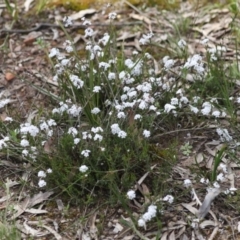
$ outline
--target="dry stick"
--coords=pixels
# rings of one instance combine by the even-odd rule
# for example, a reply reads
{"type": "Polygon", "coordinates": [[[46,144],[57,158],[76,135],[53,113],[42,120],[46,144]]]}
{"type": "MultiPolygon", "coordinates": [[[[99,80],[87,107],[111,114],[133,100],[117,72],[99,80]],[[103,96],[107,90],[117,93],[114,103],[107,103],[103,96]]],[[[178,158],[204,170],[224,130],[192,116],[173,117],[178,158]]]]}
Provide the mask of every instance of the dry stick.
{"type": "Polygon", "coordinates": [[[124,0],[124,3],[133,9],[139,14],[143,16],[143,12],[142,12],[132,4],[128,1],[126,0],[124,0]]]}
{"type": "MultiPolygon", "coordinates": [[[[58,24],[46,23],[40,23],[35,25],[37,26],[29,29],[0,29],[0,34],[3,33],[28,33],[33,31],[37,31],[46,28],[62,28],[62,26],[58,24]]],[[[115,23],[110,24],[106,24],[100,23],[91,24],[90,27],[92,26],[107,27],[111,26],[118,27],[134,25],[138,24],[142,24],[142,22],[141,21],[137,21],[135,22],[123,23],[119,23],[113,24],[115,23]]],[[[69,28],[70,30],[75,29],[85,29],[89,27],[90,26],[79,24],[75,25],[74,25],[69,28]]]]}
{"type": "Polygon", "coordinates": [[[158,138],[163,136],[172,134],[180,132],[193,131],[201,130],[211,128],[217,128],[215,127],[199,127],[201,128],[196,128],[180,129],[171,131],[164,133],[158,134],[154,136],[149,140],[152,142],[153,142],[157,140],[158,140],[158,138]]]}

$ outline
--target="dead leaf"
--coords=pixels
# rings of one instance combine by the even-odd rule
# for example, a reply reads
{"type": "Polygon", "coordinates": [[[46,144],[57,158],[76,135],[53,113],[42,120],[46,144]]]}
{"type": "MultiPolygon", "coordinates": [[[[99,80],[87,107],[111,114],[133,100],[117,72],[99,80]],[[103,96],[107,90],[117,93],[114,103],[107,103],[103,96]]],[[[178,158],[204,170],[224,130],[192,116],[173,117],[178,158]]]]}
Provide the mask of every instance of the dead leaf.
{"type": "Polygon", "coordinates": [[[89,233],[91,237],[91,239],[96,240],[98,240],[98,235],[97,237],[98,229],[95,224],[97,213],[98,212],[94,213],[91,217],[91,218],[89,222],[90,226],[90,230],[89,233]]]}
{"type": "Polygon", "coordinates": [[[187,204],[188,203],[181,203],[183,204],[180,204],[188,210],[195,215],[199,214],[198,213],[198,210],[191,205],[195,205],[195,203],[191,203],[187,204]]]}
{"type": "Polygon", "coordinates": [[[145,204],[146,204],[150,203],[150,198],[149,200],[150,194],[150,192],[146,184],[143,183],[141,186],[142,187],[142,191],[141,191],[143,195],[145,200],[145,204]]]}
{"type": "Polygon", "coordinates": [[[47,213],[49,212],[45,210],[30,208],[32,209],[27,209],[24,211],[32,214],[40,214],[47,213]]]}
{"type": "Polygon", "coordinates": [[[52,233],[57,240],[62,240],[61,234],[60,236],[54,229],[53,229],[48,226],[44,225],[41,226],[46,229],[51,233],[52,233]]]}
{"type": "Polygon", "coordinates": [[[215,226],[215,222],[211,220],[206,220],[204,221],[199,224],[200,228],[204,229],[205,227],[210,226],[215,226]]]}
{"type": "Polygon", "coordinates": [[[25,12],[28,12],[30,8],[31,3],[35,0],[26,0],[24,3],[24,8],[25,12]]]}
{"type": "Polygon", "coordinates": [[[23,41],[26,46],[32,46],[34,41],[42,35],[42,34],[41,32],[33,31],[34,32],[30,32],[25,38],[24,41],[23,41]]]}
{"type": "Polygon", "coordinates": [[[132,14],[129,15],[130,17],[136,20],[138,20],[143,21],[149,25],[151,25],[151,23],[152,23],[150,19],[144,16],[137,14],[132,13],[132,14]]]}
{"type": "Polygon", "coordinates": [[[117,222],[113,230],[113,233],[117,234],[118,233],[122,231],[123,229],[122,225],[121,225],[118,223],[117,222]]]}
{"type": "Polygon", "coordinates": [[[29,207],[33,207],[33,206],[38,204],[44,201],[48,200],[48,199],[53,193],[53,191],[49,191],[44,193],[41,192],[35,195],[34,196],[32,199],[30,199],[28,206],[29,207]]]}
{"type": "Polygon", "coordinates": [[[171,234],[170,234],[168,239],[171,240],[176,240],[175,236],[175,232],[173,231],[172,230],[171,234]]]}
{"type": "Polygon", "coordinates": [[[198,214],[199,219],[203,219],[206,216],[210,209],[210,206],[213,201],[222,191],[220,188],[212,188],[214,189],[210,189],[203,202],[199,209],[198,214]]]}
{"type": "Polygon", "coordinates": [[[49,138],[46,142],[45,140],[44,147],[43,148],[46,153],[50,154],[53,150],[52,146],[53,148],[53,138],[49,138]]]}
{"type": "Polygon", "coordinates": [[[97,11],[94,9],[85,9],[87,10],[82,10],[76,13],[69,16],[72,20],[75,20],[83,18],[85,15],[93,14],[97,11]]]}
{"type": "Polygon", "coordinates": [[[16,204],[16,205],[13,206],[14,210],[18,210],[17,211],[11,218],[13,220],[17,218],[19,216],[24,213],[27,208],[30,201],[30,199],[29,198],[25,198],[24,201],[21,202],[16,204]]]}
{"type": "Polygon", "coordinates": [[[28,225],[27,226],[26,220],[23,224],[24,227],[26,231],[25,232],[25,233],[35,237],[39,236],[39,232],[41,231],[37,230],[36,230],[28,225]]]}
{"type": "Polygon", "coordinates": [[[58,210],[61,211],[65,208],[64,207],[63,203],[61,199],[56,199],[57,207],[58,205],[58,210]]]}
{"type": "Polygon", "coordinates": [[[15,78],[15,74],[14,74],[11,72],[7,72],[6,71],[5,76],[6,81],[11,81],[15,78]]]}

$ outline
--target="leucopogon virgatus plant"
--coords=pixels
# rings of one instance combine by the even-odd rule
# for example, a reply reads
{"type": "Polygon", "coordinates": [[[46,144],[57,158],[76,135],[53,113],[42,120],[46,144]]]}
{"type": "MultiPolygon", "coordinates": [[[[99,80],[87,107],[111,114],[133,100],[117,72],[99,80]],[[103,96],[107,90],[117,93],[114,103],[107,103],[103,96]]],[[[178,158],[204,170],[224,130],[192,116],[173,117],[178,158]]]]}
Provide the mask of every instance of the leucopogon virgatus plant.
{"type": "MultiPolygon", "coordinates": [[[[31,163],[37,170],[38,188],[56,187],[70,196],[82,201],[90,201],[98,195],[109,196],[117,201],[116,192],[123,192],[130,199],[134,199],[134,192],[129,192],[130,187],[134,185],[139,177],[151,168],[154,158],[150,153],[150,139],[154,136],[156,123],[159,118],[163,119],[171,116],[177,119],[184,114],[193,118],[205,117],[216,119],[227,116],[229,110],[221,103],[223,95],[205,87],[214,84],[214,74],[217,67],[214,63],[219,60],[220,53],[224,48],[207,49],[207,39],[202,42],[206,47],[209,61],[204,63],[203,56],[196,54],[188,57],[185,62],[179,65],[176,60],[168,56],[164,57],[160,64],[162,68],[160,72],[156,72],[155,61],[151,55],[145,51],[141,52],[133,51],[131,57],[126,57],[123,51],[117,47],[115,32],[105,33],[102,38],[97,38],[90,21],[83,19],[83,24],[87,26],[84,36],[87,40],[84,51],[86,57],[82,58],[71,40],[67,40],[63,46],[63,50],[56,48],[51,49],[48,57],[53,64],[55,74],[53,80],[58,84],[60,101],[46,114],[41,117],[39,121],[35,120],[18,125],[10,117],[5,119],[8,123],[4,128],[0,142],[0,148],[9,152],[14,149],[24,161],[31,163]],[[202,93],[207,91],[214,94],[204,99],[202,93]],[[8,129],[15,127],[10,132],[8,129]]],[[[157,215],[157,207],[153,203],[138,221],[139,226],[143,226],[157,215]]],[[[143,35],[139,42],[142,45],[150,44],[155,34],[151,32],[143,35]]],[[[178,44],[179,50],[186,51],[187,43],[181,38],[178,44]]],[[[170,194],[166,194],[161,201],[172,203],[175,197],[170,194]]],[[[65,19],[65,28],[72,24],[70,17],[65,19]]],[[[113,21],[117,14],[111,12],[108,17],[113,21]]],[[[6,105],[8,100],[4,99],[0,102],[0,106],[6,105]]],[[[229,90],[226,82],[224,90],[229,90]]],[[[223,138],[226,134],[227,130],[221,134],[223,138]]],[[[160,184],[162,179],[156,179],[160,184]]]]}

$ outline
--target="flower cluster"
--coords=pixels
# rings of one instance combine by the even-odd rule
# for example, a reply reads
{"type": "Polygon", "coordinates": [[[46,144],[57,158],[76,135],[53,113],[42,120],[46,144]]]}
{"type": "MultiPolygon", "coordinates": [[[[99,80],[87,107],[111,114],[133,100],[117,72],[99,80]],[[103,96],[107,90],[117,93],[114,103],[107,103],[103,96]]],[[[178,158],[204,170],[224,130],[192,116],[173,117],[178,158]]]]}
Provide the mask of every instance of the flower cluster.
{"type": "Polygon", "coordinates": [[[39,171],[38,174],[39,179],[38,184],[39,187],[41,188],[46,186],[47,184],[45,180],[44,180],[47,176],[47,174],[51,174],[52,172],[52,168],[51,170],[50,168],[46,170],[46,172],[42,170],[39,171]]]}
{"type": "Polygon", "coordinates": [[[155,217],[156,217],[157,213],[157,206],[155,205],[150,205],[148,208],[147,212],[143,214],[139,220],[138,221],[138,226],[141,227],[146,227],[146,223],[150,221],[155,217]]]}

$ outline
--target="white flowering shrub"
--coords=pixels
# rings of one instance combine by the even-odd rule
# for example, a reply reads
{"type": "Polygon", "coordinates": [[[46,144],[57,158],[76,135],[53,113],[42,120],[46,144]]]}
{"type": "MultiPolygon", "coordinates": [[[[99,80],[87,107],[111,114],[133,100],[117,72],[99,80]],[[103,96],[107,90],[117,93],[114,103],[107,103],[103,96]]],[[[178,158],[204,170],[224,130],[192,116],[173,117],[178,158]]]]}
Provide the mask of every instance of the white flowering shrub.
{"type": "MultiPolygon", "coordinates": [[[[196,53],[186,57],[187,42],[181,38],[177,43],[178,50],[183,57],[178,61],[175,57],[165,56],[157,62],[149,53],[133,51],[132,56],[126,57],[123,51],[117,48],[115,32],[106,33],[99,39],[95,36],[96,32],[91,27],[90,22],[84,21],[89,26],[85,31],[86,44],[84,50],[84,58],[78,54],[73,43],[68,39],[61,50],[56,48],[51,49],[48,56],[53,64],[54,75],[53,80],[57,82],[59,89],[58,101],[54,98],[55,103],[39,118],[19,124],[10,117],[6,118],[5,123],[0,123],[1,134],[0,143],[0,149],[7,152],[8,156],[16,156],[24,162],[28,162],[36,167],[36,186],[40,188],[49,188],[53,187],[68,195],[78,201],[92,201],[93,196],[108,196],[119,202],[120,189],[126,201],[133,201],[138,198],[138,191],[131,189],[139,178],[149,170],[152,165],[164,159],[161,167],[164,171],[157,174],[157,179],[152,183],[158,190],[162,188],[163,177],[169,178],[168,170],[175,159],[171,146],[167,146],[167,151],[163,150],[152,144],[161,142],[167,145],[169,140],[165,138],[159,139],[154,137],[160,132],[167,131],[174,127],[184,128],[184,124],[194,124],[200,119],[213,119],[226,118],[234,102],[240,103],[240,97],[232,100],[226,95],[234,89],[231,81],[226,81],[225,69],[220,60],[223,48],[207,49],[207,56],[196,53]],[[160,72],[155,69],[156,63],[161,67],[160,72]]],[[[146,227],[147,223],[156,218],[161,209],[155,203],[151,203],[138,220],[138,227],[146,227]]],[[[216,133],[221,142],[228,143],[234,141],[229,129],[218,127],[216,133]]],[[[151,44],[154,33],[144,33],[138,42],[143,46],[151,44]]],[[[175,196],[165,192],[162,199],[163,205],[172,204],[175,200],[175,196]]],[[[192,182],[188,178],[183,182],[187,188],[191,188],[192,182]]],[[[71,25],[71,19],[65,18],[65,27],[71,25]]],[[[1,107],[9,103],[9,99],[3,99],[1,107]]],[[[218,175],[215,180],[222,181],[225,175],[218,175]]],[[[109,14],[111,21],[116,18],[116,14],[109,14]]],[[[190,155],[192,151],[188,151],[186,155],[190,155]]]]}

